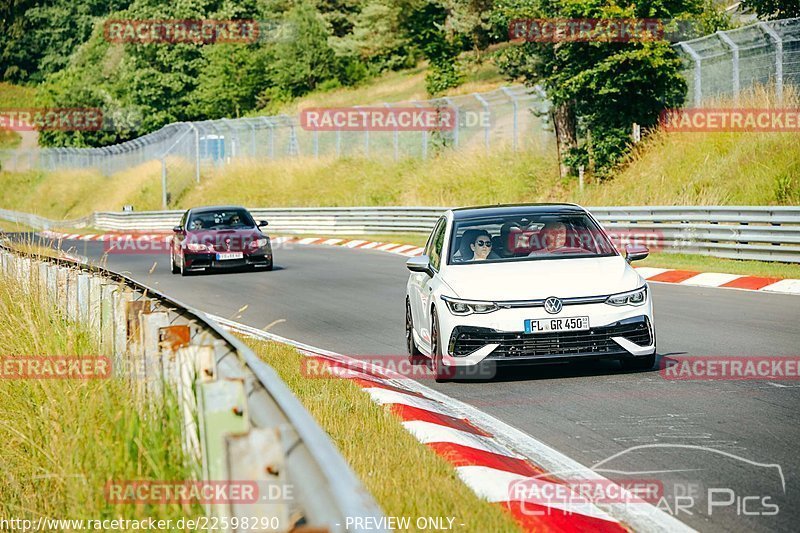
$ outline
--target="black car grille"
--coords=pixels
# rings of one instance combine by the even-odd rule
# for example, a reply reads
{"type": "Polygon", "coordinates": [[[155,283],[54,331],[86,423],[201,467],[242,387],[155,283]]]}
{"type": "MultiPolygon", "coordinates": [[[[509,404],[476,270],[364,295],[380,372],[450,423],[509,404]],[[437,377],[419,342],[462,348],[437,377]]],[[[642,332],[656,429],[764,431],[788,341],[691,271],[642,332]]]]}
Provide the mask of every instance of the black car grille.
{"type": "Polygon", "coordinates": [[[455,328],[452,335],[450,349],[453,356],[466,356],[487,344],[500,344],[490,355],[491,358],[498,358],[575,355],[608,354],[625,352],[611,337],[623,337],[640,346],[646,346],[652,344],[651,330],[648,317],[642,316],[624,320],[608,326],[592,328],[586,331],[528,334],[520,332],[499,332],[493,329],[461,326],[455,328]]]}

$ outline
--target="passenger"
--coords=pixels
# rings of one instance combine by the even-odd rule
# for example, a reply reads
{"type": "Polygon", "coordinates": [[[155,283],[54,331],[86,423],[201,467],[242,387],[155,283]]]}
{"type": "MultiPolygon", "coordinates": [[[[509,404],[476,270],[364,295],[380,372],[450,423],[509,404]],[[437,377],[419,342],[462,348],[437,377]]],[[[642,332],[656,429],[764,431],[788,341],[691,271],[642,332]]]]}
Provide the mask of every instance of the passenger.
{"type": "Polygon", "coordinates": [[[489,256],[492,249],[492,239],[490,234],[486,231],[479,231],[475,237],[470,247],[473,253],[473,257],[472,260],[479,261],[486,260],[489,256]]]}
{"type": "Polygon", "coordinates": [[[515,243],[512,242],[512,232],[515,230],[519,231],[520,227],[518,223],[513,221],[508,221],[501,226],[500,235],[493,239],[494,248],[493,250],[494,254],[501,258],[505,258],[514,257],[516,248],[515,243]]]}

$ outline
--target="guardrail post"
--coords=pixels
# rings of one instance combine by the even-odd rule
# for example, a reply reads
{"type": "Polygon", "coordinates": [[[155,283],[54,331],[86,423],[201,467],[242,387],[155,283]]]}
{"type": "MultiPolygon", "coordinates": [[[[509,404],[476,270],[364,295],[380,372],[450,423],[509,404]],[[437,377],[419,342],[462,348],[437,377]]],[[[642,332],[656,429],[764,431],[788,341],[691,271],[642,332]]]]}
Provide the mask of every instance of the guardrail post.
{"type": "Polygon", "coordinates": [[[127,302],[126,309],[127,337],[128,358],[130,365],[130,377],[141,397],[144,381],[144,358],[143,354],[142,331],[143,315],[151,312],[151,300],[144,298],[127,302]]]}
{"type": "Polygon", "coordinates": [[[228,435],[225,439],[226,454],[228,470],[231,480],[255,480],[258,487],[259,503],[233,503],[231,507],[231,516],[242,519],[248,516],[269,517],[268,529],[276,531],[290,531],[289,514],[290,502],[285,500],[293,499],[293,494],[286,492],[292,488],[286,481],[284,448],[281,437],[282,433],[292,433],[292,442],[297,440],[296,434],[288,428],[281,428],[255,428],[243,435],[228,435]]]}
{"type": "Polygon", "coordinates": [[[90,275],[84,272],[77,272],[76,281],[76,316],[78,321],[87,324],[89,320],[90,312],[90,275]]]}
{"type": "Polygon", "coordinates": [[[62,313],[67,314],[68,307],[67,303],[68,299],[67,291],[68,287],[68,283],[67,274],[69,269],[62,266],[56,266],[56,299],[57,307],[62,313]]]}
{"type": "MultiPolygon", "coordinates": [[[[225,437],[229,434],[238,434],[245,433],[250,429],[246,395],[242,379],[224,379],[198,384],[198,399],[201,441],[204,479],[212,481],[230,479],[228,471],[225,450],[225,437]]],[[[206,509],[211,514],[218,516],[230,516],[230,509],[227,504],[213,504],[206,509]]]]}
{"type": "Polygon", "coordinates": [[[113,353],[115,374],[120,377],[127,374],[128,334],[128,328],[127,313],[128,303],[132,301],[133,295],[131,290],[120,284],[118,290],[114,292],[113,313],[113,353]]]}
{"type": "Polygon", "coordinates": [[[99,316],[100,342],[104,352],[114,354],[114,320],[115,304],[118,288],[117,284],[110,283],[106,283],[101,280],[100,289],[100,303],[99,316]]]}
{"type": "Polygon", "coordinates": [[[67,303],[66,313],[69,319],[76,321],[79,319],[78,306],[78,290],[77,286],[78,274],[75,270],[67,268],[67,296],[66,305],[67,303]]]}
{"type": "Polygon", "coordinates": [[[192,460],[198,463],[202,460],[198,415],[198,397],[195,393],[195,384],[214,379],[216,375],[213,365],[213,350],[211,346],[189,345],[177,349],[175,353],[175,375],[177,396],[183,418],[182,433],[183,437],[182,444],[184,454],[192,460]],[[210,362],[210,370],[206,367],[210,375],[201,369],[200,361],[206,361],[206,366],[210,362]]]}
{"type": "Polygon", "coordinates": [[[160,329],[169,325],[169,318],[166,312],[158,312],[142,313],[141,318],[142,366],[143,389],[149,401],[161,396],[162,390],[162,370],[160,336],[160,329]]]}
{"type": "Polygon", "coordinates": [[[188,345],[191,339],[191,331],[189,325],[170,325],[159,328],[159,345],[161,349],[161,367],[160,372],[165,382],[169,384],[177,391],[179,380],[179,373],[177,367],[177,350],[188,345]]]}
{"type": "Polygon", "coordinates": [[[101,277],[94,275],[89,275],[89,291],[88,312],[87,316],[88,326],[94,331],[99,332],[102,322],[101,318],[102,298],[102,286],[103,280],[101,277]]]}

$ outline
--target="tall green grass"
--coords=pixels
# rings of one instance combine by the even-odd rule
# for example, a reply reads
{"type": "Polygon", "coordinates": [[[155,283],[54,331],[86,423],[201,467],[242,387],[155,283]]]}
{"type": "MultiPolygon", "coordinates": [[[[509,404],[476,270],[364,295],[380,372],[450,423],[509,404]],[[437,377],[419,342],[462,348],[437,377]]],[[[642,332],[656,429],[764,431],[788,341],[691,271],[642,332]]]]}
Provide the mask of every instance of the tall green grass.
{"type": "MultiPolygon", "coordinates": [[[[112,378],[88,380],[40,380],[0,379],[0,517],[34,519],[43,516],[56,519],[163,518],[196,517],[202,513],[199,507],[174,504],[109,504],[103,492],[107,482],[144,479],[179,481],[192,479],[192,470],[182,455],[179,409],[169,396],[146,415],[140,414],[130,382],[112,378]]],[[[0,275],[0,359],[12,356],[81,356],[102,355],[97,338],[83,326],[67,319],[36,286],[26,287],[19,282],[0,275]]]]}

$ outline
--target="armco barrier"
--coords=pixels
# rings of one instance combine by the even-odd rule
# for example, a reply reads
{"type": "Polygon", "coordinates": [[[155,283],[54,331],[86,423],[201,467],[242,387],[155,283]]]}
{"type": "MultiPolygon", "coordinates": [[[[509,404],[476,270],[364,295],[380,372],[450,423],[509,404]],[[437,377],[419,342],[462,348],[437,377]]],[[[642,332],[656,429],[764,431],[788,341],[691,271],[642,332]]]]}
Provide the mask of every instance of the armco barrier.
{"type": "MultiPolygon", "coordinates": [[[[0,277],[17,278],[25,288],[36,284],[68,317],[85,323],[98,333],[103,352],[111,358],[115,377],[131,379],[143,406],[158,399],[166,386],[174,389],[183,417],[183,449],[200,466],[198,480],[256,482],[262,497],[282,487],[291,487],[291,496],[259,499],[256,503],[213,504],[206,508],[208,515],[220,517],[219,525],[244,524],[253,517],[270,519],[268,531],[291,531],[301,524],[314,531],[347,532],[347,517],[365,517],[379,523],[382,512],[326,435],[271,367],[259,359],[246,345],[225,331],[208,316],[123,275],[77,262],[33,256],[15,250],[0,242],[0,277]]],[[[244,530],[224,526],[221,531],[244,530]]]]}
{"type": "MultiPolygon", "coordinates": [[[[800,206],[659,206],[631,207],[596,207],[587,209],[609,230],[633,230],[652,231],[658,238],[660,247],[666,251],[765,261],[800,262],[800,206]]],[[[276,234],[359,235],[390,233],[427,233],[447,207],[344,207],[336,208],[251,208],[254,218],[269,220],[269,231],[276,234]]],[[[55,226],[79,228],[89,227],[110,231],[159,230],[168,231],[179,222],[182,211],[122,212],[99,212],[82,219],[57,222],[22,213],[0,210],[0,218],[21,222],[36,228],[46,229],[55,226]]]]}

